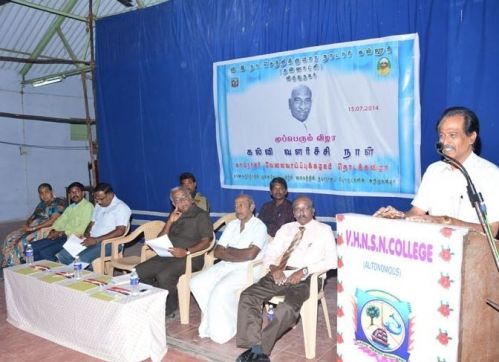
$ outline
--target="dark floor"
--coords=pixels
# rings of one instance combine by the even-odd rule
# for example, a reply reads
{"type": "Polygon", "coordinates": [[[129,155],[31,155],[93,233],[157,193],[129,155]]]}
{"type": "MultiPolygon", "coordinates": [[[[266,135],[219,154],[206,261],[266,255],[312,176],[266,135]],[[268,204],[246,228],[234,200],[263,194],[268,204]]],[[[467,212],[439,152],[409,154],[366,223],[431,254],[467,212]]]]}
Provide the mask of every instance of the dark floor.
{"type": "MultiPolygon", "coordinates": [[[[237,356],[245,350],[236,347],[235,338],[222,345],[213,342],[207,338],[201,339],[198,335],[197,330],[200,319],[200,312],[194,300],[191,299],[190,325],[181,325],[177,319],[172,323],[167,325],[167,338],[169,346],[177,346],[182,347],[187,346],[188,350],[194,351],[198,354],[206,357],[211,361],[234,361],[237,356]]],[[[317,341],[316,350],[316,358],[308,361],[315,361],[330,362],[336,360],[336,319],[335,315],[336,309],[336,278],[333,276],[328,279],[325,289],[330,321],[333,334],[333,339],[328,338],[325,321],[320,305],[318,311],[317,341]]],[[[301,321],[295,327],[286,334],[276,343],[270,359],[274,362],[282,361],[283,362],[306,361],[305,354],[301,321]]]]}
{"type": "MultiPolygon", "coordinates": [[[[190,325],[181,325],[178,318],[168,322],[166,326],[168,352],[162,360],[176,362],[193,361],[233,361],[244,350],[236,347],[234,339],[222,345],[213,342],[206,338],[200,339],[196,331],[200,320],[200,311],[194,299],[191,298],[190,325]]],[[[6,322],[6,310],[3,279],[0,286],[0,361],[73,361],[97,361],[97,359],[66,348],[18,329],[6,322]]],[[[310,361],[332,362],[336,360],[336,320],[335,316],[336,308],[336,278],[333,276],[328,279],[325,289],[326,296],[333,335],[333,339],[328,339],[322,308],[318,308],[318,317],[316,358],[310,361]]],[[[296,327],[288,332],[276,345],[271,356],[273,362],[283,361],[290,362],[306,361],[305,355],[301,322],[296,327]]],[[[0,240],[4,239],[5,235],[16,227],[19,223],[0,224],[0,240]]],[[[134,253],[134,249],[130,249],[128,253],[134,253]]]]}

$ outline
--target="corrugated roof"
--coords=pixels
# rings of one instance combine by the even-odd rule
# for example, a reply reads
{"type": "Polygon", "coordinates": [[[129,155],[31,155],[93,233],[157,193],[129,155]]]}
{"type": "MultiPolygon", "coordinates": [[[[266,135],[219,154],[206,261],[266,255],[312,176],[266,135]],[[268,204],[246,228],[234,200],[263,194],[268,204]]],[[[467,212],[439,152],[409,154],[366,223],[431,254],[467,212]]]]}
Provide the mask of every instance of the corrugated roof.
{"type": "MultiPolygon", "coordinates": [[[[0,6],[0,57],[30,58],[42,60],[55,59],[90,61],[89,39],[87,29],[87,23],[81,20],[87,19],[89,11],[89,0],[12,0],[0,6]]],[[[79,67],[89,67],[83,64],[29,64],[10,61],[0,58],[0,69],[9,69],[20,73],[24,80],[28,82],[37,79],[64,73],[78,72],[79,67]]],[[[126,7],[117,0],[93,0],[93,13],[100,18],[158,4],[168,0],[132,0],[133,7],[126,7]]],[[[0,1],[1,5],[6,1],[0,1]]]]}

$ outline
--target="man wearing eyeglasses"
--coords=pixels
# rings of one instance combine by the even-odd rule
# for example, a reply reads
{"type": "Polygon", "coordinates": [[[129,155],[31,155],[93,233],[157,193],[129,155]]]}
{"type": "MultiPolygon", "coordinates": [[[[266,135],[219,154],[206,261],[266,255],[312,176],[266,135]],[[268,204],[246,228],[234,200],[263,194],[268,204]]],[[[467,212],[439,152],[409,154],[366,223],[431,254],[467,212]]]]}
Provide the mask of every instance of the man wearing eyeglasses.
{"type": "Polygon", "coordinates": [[[337,267],[336,243],[330,226],[314,220],[315,209],[310,198],[301,196],[293,202],[293,211],[296,222],[286,223],[278,230],[274,239],[268,245],[263,256],[263,266],[269,270],[265,276],[242,292],[239,302],[238,311],[236,343],[240,347],[249,348],[237,358],[235,362],[258,361],[263,362],[270,361],[269,356],[276,341],[295,324],[298,318],[302,304],[309,298],[310,290],[310,281],[309,274],[317,272],[324,272],[337,267]],[[274,318],[262,329],[262,304],[269,301],[273,296],[281,295],[285,297],[284,301],[276,307],[274,318]]]}
{"type": "MultiPolygon", "coordinates": [[[[84,233],[84,238],[81,244],[87,248],[78,254],[81,262],[90,264],[100,256],[101,244],[102,241],[124,235],[130,220],[131,214],[131,209],[121,200],[116,196],[111,185],[107,183],[99,183],[94,189],[94,197],[96,204],[93,213],[91,222],[88,225],[84,233]]],[[[56,254],[57,259],[64,264],[69,264],[73,262],[74,258],[66,249],[63,249],[56,254]]],[[[106,255],[111,255],[111,244],[106,245],[106,255]]]]}
{"type": "MultiPolygon", "coordinates": [[[[163,229],[158,236],[167,234],[174,247],[169,249],[173,257],[166,257],[156,256],[136,266],[140,280],[144,283],[168,290],[169,294],[166,303],[165,310],[167,318],[173,318],[178,307],[177,285],[179,278],[185,271],[186,257],[190,254],[204,249],[208,247],[213,236],[213,226],[209,214],[194,204],[191,194],[187,188],[179,186],[172,189],[170,193],[170,198],[175,208],[170,214],[163,229]]],[[[204,262],[203,256],[199,256],[192,259],[192,271],[198,271],[202,269],[204,262]]]]}

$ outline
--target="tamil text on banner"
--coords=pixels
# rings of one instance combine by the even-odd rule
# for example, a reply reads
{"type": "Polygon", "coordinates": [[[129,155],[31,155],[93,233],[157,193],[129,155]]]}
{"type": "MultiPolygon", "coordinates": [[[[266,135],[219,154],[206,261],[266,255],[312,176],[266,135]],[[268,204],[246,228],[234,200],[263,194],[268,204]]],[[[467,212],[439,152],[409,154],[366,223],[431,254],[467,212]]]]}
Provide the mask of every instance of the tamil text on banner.
{"type": "Polygon", "coordinates": [[[217,123],[217,141],[222,186],[226,188],[267,190],[270,179],[277,176],[285,177],[292,191],[353,195],[412,197],[420,180],[419,147],[420,143],[419,68],[419,49],[417,33],[383,38],[335,44],[214,63],[214,98],[217,123]]]}

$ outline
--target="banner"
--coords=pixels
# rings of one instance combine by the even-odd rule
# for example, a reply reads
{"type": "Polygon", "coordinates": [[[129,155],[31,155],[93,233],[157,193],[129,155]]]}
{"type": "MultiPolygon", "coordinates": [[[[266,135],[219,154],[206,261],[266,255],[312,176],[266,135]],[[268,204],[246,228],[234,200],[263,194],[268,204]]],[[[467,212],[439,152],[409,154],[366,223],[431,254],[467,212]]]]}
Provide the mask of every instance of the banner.
{"type": "Polygon", "coordinates": [[[420,181],[420,158],[419,47],[417,34],[405,35],[322,46],[214,63],[214,96],[221,183],[223,188],[267,190],[270,179],[277,176],[285,177],[292,192],[311,192],[328,194],[412,197],[420,181]]]}
{"type": "Polygon", "coordinates": [[[337,361],[375,362],[428,361],[458,361],[461,290],[461,269],[463,254],[463,240],[469,229],[449,227],[443,225],[418,223],[401,220],[392,220],[352,214],[337,214],[336,218],[338,227],[337,328],[337,361]]]}

